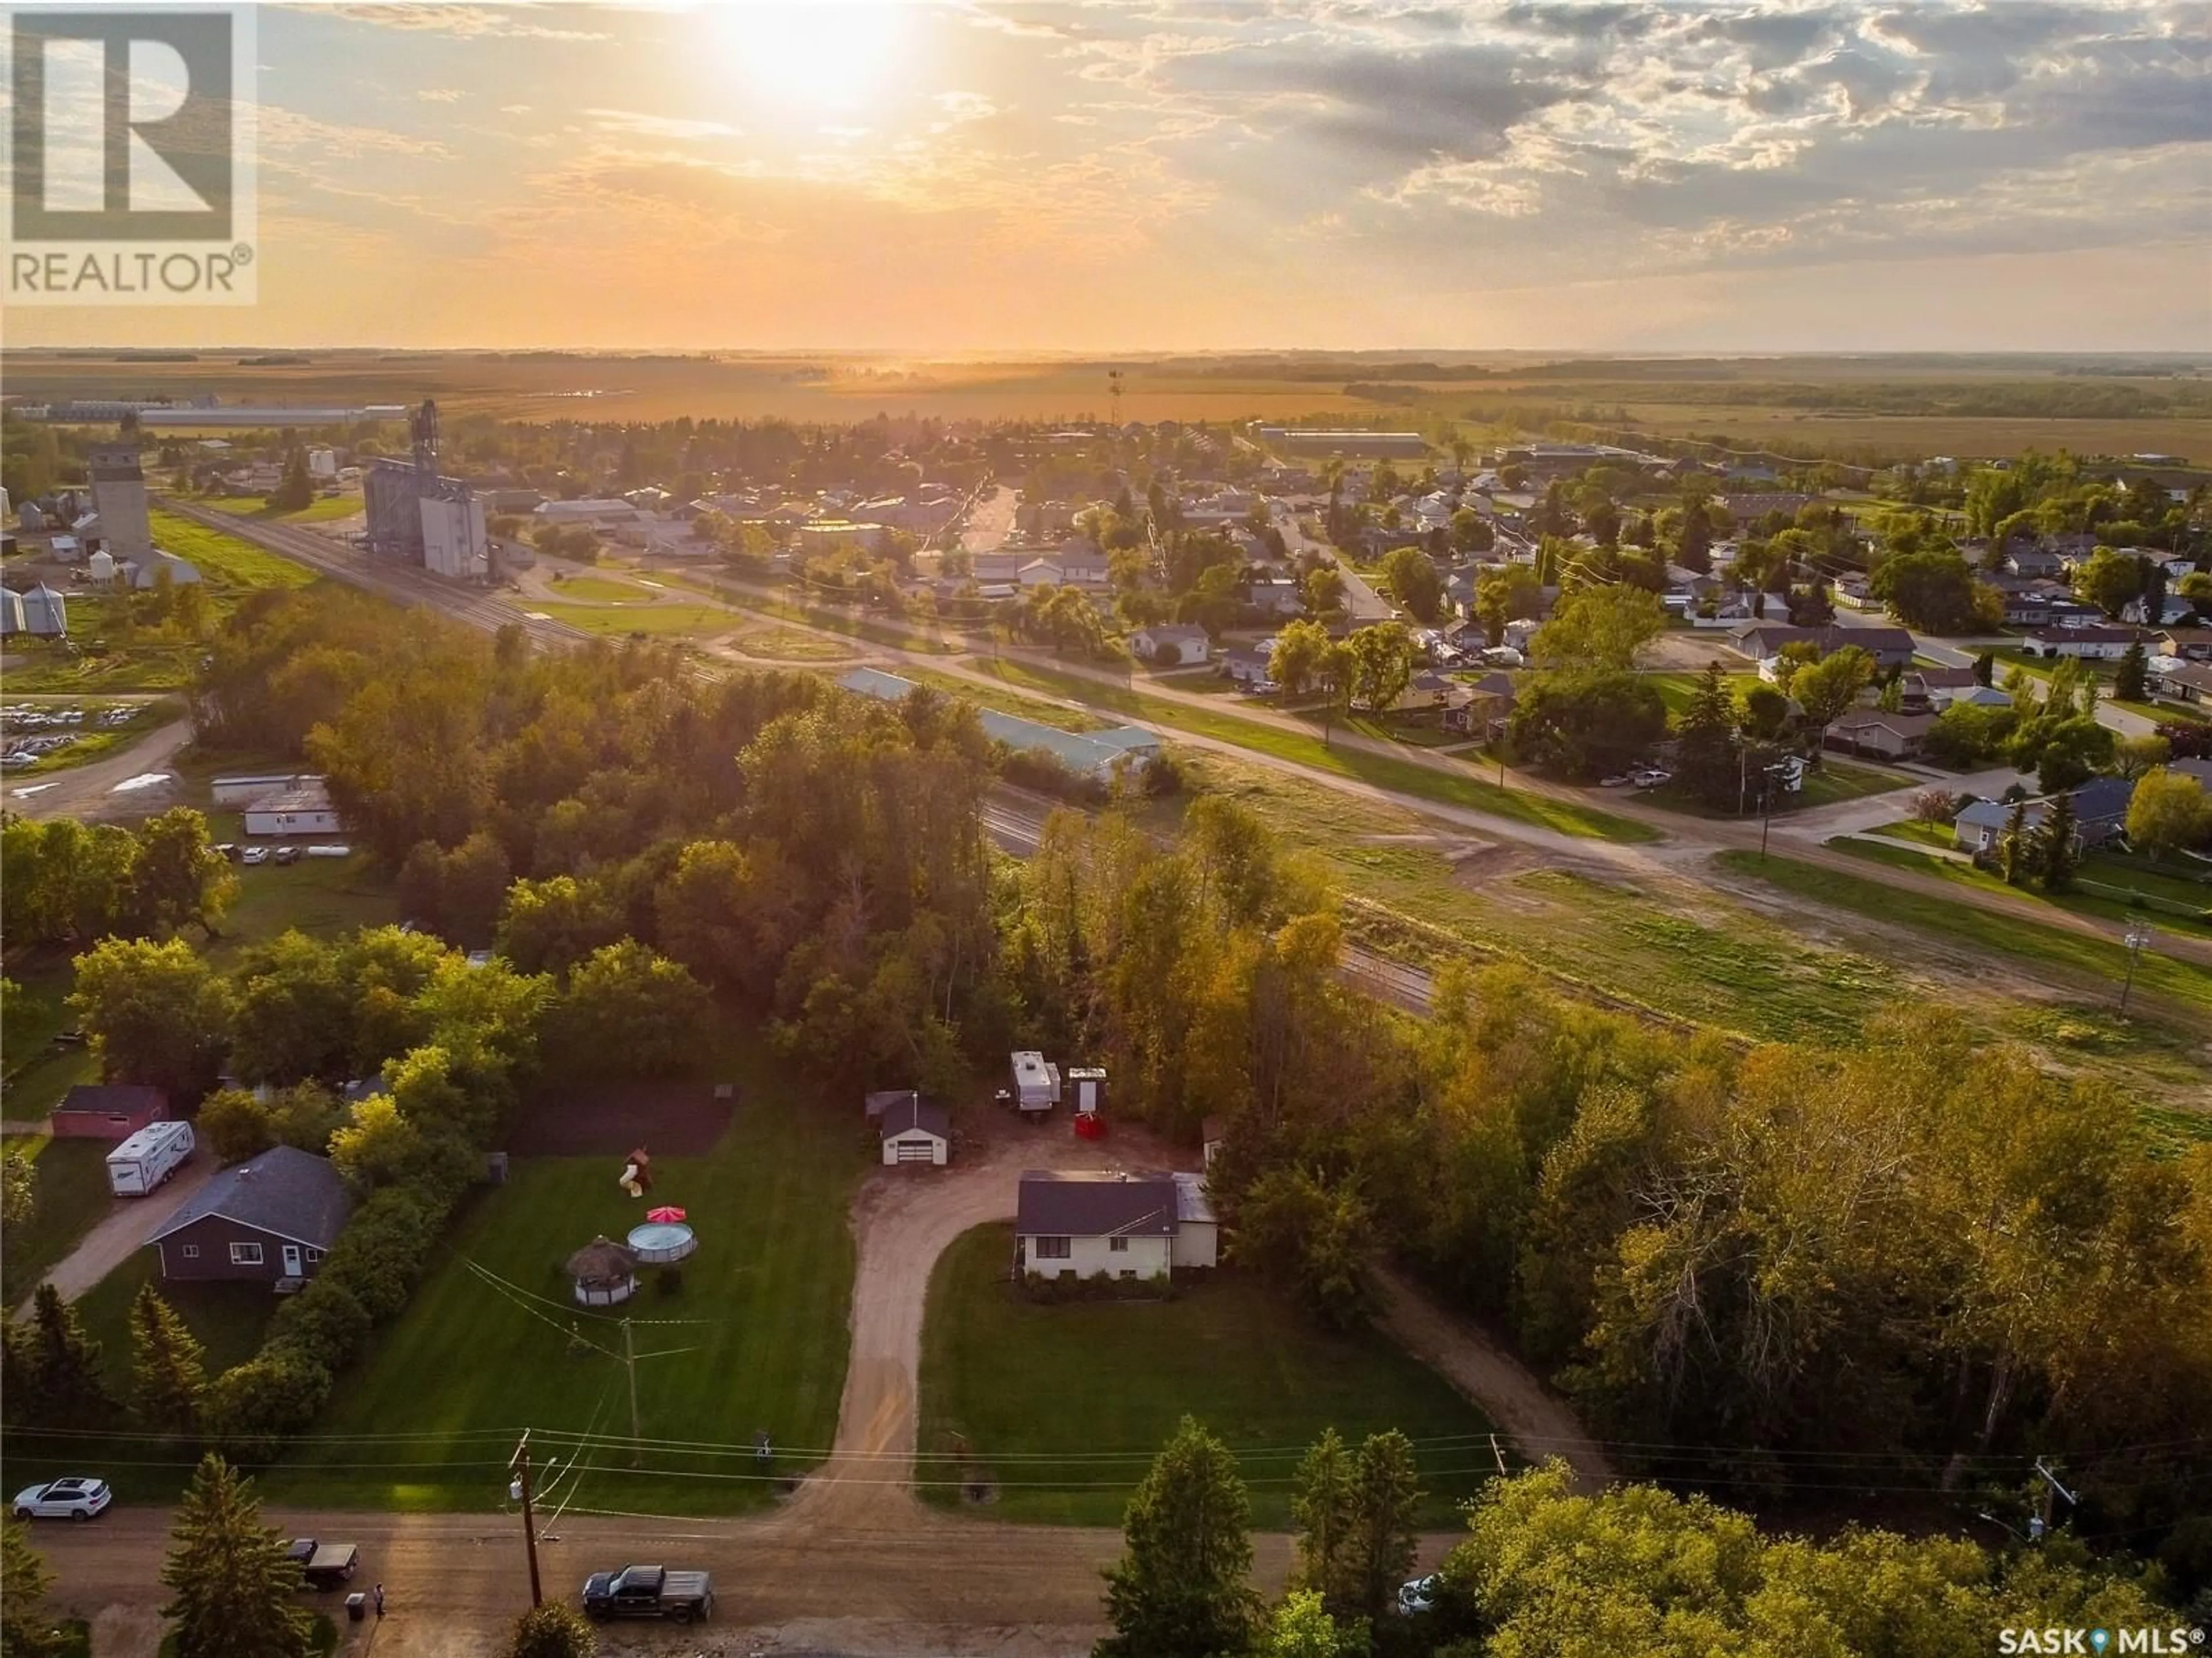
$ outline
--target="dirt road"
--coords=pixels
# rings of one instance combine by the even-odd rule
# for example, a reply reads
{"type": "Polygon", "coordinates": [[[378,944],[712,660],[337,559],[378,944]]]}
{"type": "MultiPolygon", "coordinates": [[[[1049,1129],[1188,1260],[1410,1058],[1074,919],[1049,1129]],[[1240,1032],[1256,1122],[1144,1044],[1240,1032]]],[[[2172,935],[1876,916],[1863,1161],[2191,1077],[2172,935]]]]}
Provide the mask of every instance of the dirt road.
{"type": "Polygon", "coordinates": [[[1501,1431],[1531,1462],[1562,1456],[1574,1467],[1583,1490],[1601,1491],[1618,1477],[1607,1461],[1569,1408],[1517,1360],[1480,1330],[1437,1305],[1401,1274],[1387,1269],[1379,1274],[1386,1308],[1381,1325],[1401,1345],[1443,1375],[1487,1413],[1501,1431]]]}
{"type": "Polygon", "coordinates": [[[7,786],[4,797],[7,809],[34,820],[67,817],[88,820],[125,811],[155,811],[173,802],[172,791],[159,788],[115,794],[115,786],[137,775],[162,771],[193,734],[191,720],[181,717],[100,760],[7,786]]]}
{"type": "Polygon", "coordinates": [[[979,1144],[963,1145],[956,1163],[945,1169],[882,1170],[864,1187],[855,1204],[856,1270],[853,1297],[851,1351],[832,1457],[805,1482],[787,1511],[791,1522],[848,1530],[911,1528],[928,1513],[911,1493],[921,1332],[929,1277],[939,1257],[958,1236],[975,1226],[1014,1217],[1019,1173],[1027,1169],[1122,1169],[1194,1167],[1196,1161],[1132,1127],[1117,1126],[1112,1139],[1094,1143],[1074,1137],[1062,1117],[1036,1127],[997,1123],[979,1144]]]}
{"type": "MultiPolygon", "coordinates": [[[[167,1184],[146,1198],[114,1199],[111,1212],[88,1232],[74,1250],[47,1272],[45,1281],[53,1283],[65,1303],[78,1299],[131,1257],[204,1185],[216,1169],[213,1155],[203,1149],[175,1173],[167,1184]]],[[[27,1297],[15,1315],[19,1321],[27,1316],[33,1303],[27,1297]]]]}

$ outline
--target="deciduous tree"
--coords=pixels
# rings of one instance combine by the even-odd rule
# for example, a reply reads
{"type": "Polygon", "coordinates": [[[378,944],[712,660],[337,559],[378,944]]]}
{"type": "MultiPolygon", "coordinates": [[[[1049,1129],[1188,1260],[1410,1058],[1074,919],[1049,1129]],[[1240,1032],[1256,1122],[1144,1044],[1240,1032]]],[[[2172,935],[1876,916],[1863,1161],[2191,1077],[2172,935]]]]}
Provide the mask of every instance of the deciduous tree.
{"type": "Polygon", "coordinates": [[[505,1658],[592,1658],[598,1650],[598,1637],[588,1620],[574,1608],[554,1601],[532,1609],[517,1619],[505,1658]]]}
{"type": "Polygon", "coordinates": [[[229,1028],[230,1000],[227,987],[198,953],[180,939],[158,943],[109,938],[76,959],[76,985],[69,1002],[108,1079],[161,1086],[179,1103],[196,1102],[208,1090],[219,1069],[229,1028]]]}
{"type": "Polygon", "coordinates": [[[2200,781],[2188,774],[2161,768],[2148,772],[2137,780],[2127,810],[2126,828],[2130,843],[2156,860],[2174,851],[2195,848],[2212,838],[2212,802],[2200,781]]]}

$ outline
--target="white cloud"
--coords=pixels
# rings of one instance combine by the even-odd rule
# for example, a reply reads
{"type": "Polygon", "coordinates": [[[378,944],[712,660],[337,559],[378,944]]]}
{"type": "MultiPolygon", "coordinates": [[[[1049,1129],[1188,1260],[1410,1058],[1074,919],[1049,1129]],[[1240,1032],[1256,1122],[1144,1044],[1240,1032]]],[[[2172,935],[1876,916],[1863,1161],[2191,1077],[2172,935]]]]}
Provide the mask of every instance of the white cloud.
{"type": "Polygon", "coordinates": [[[641,137],[675,140],[734,137],[739,136],[739,130],[720,121],[664,116],[645,112],[602,108],[589,108],[582,112],[602,131],[641,137]]]}

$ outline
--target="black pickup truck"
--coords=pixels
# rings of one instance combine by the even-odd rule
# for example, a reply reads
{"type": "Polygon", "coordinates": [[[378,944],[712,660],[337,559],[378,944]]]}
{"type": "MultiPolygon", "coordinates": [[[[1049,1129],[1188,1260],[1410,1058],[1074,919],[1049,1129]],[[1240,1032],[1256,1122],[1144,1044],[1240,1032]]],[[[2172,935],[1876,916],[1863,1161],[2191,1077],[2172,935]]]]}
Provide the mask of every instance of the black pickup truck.
{"type": "Polygon", "coordinates": [[[359,1547],[350,1543],[324,1543],[311,1538],[292,1540],[288,1545],[288,1557],[301,1567],[303,1582],[309,1588],[325,1590],[336,1588],[352,1578],[359,1567],[359,1547]]]}
{"type": "Polygon", "coordinates": [[[660,1618],[684,1623],[711,1618],[714,1598],[709,1574],[702,1570],[675,1570],[656,1565],[629,1565],[615,1572],[595,1573],[586,1579],[583,1590],[584,1608],[588,1617],[599,1622],[619,1618],[660,1618]]]}

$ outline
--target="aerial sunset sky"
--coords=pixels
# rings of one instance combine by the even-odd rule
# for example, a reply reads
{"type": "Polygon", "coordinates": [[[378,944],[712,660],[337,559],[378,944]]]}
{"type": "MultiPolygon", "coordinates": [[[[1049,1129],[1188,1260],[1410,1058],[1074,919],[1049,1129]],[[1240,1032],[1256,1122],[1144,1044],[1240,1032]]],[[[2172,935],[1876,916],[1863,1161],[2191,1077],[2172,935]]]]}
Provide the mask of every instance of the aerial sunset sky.
{"type": "Polygon", "coordinates": [[[264,9],[258,17],[261,302],[256,310],[23,310],[9,320],[15,344],[196,343],[705,349],[878,348],[938,353],[1278,347],[1644,349],[2212,349],[2212,7],[2008,0],[1976,10],[1831,0],[1813,5],[1074,3],[1015,6],[978,3],[472,8],[407,4],[264,9]]]}

